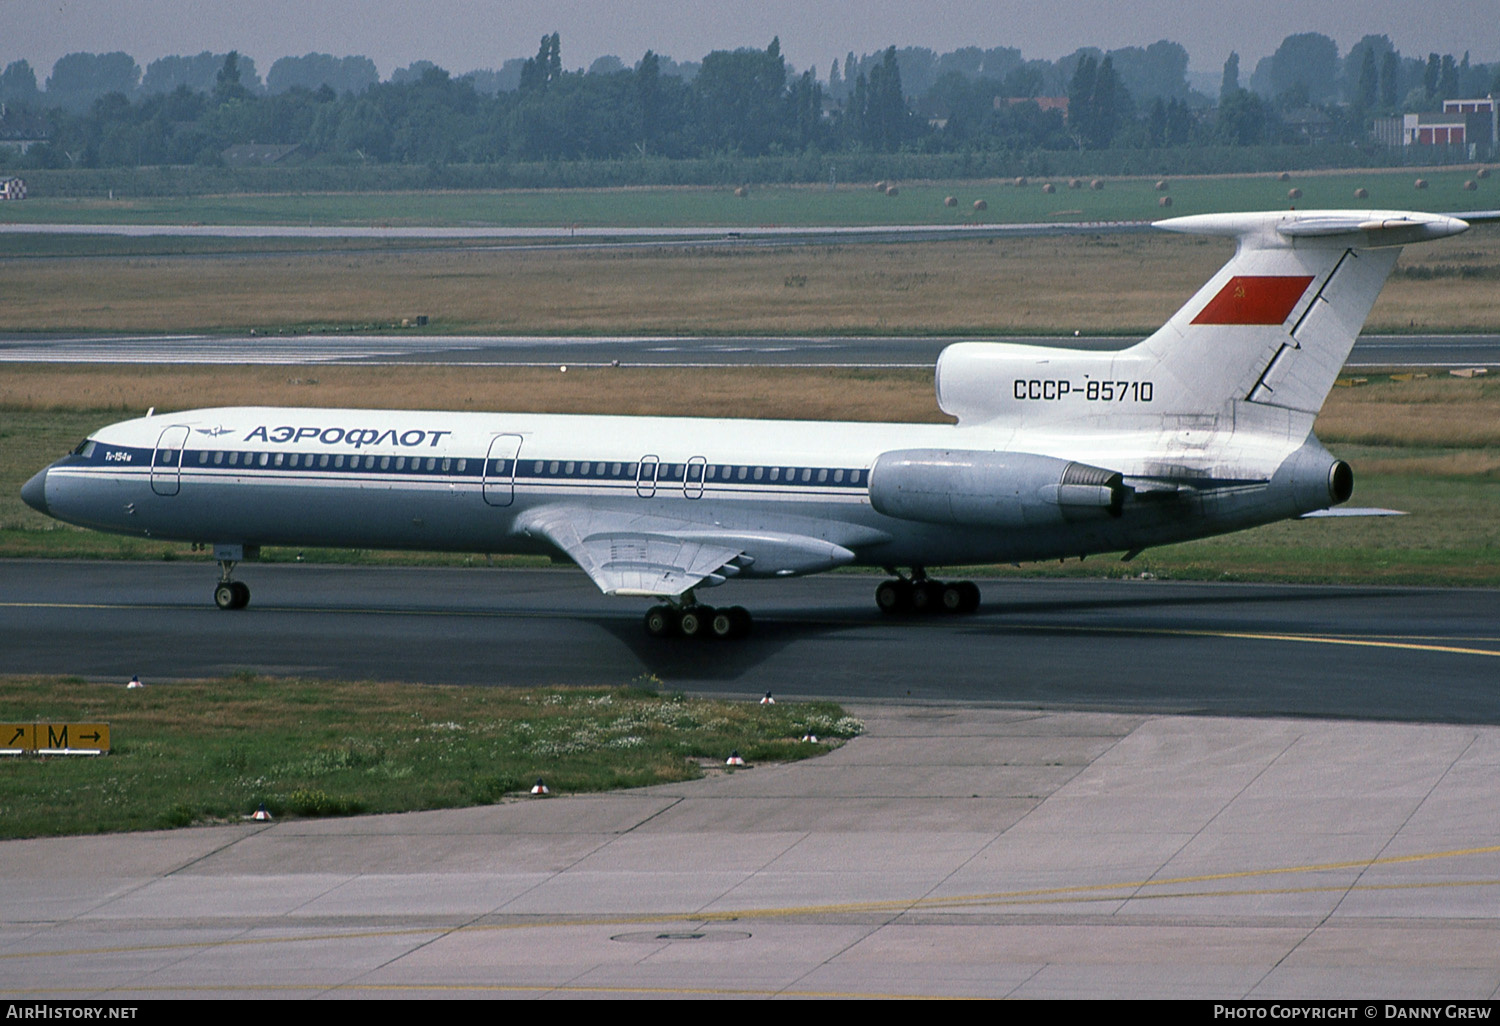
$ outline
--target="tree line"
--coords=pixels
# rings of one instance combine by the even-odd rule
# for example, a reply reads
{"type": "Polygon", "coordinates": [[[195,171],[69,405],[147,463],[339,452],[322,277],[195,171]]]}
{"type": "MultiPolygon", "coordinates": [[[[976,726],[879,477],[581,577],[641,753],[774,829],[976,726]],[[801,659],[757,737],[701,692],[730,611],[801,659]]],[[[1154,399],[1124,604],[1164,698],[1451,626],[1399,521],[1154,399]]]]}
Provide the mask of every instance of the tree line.
{"type": "Polygon", "coordinates": [[[262,82],[252,60],[237,53],[161,58],[142,71],[127,54],[70,54],[57,61],[43,90],[24,60],[0,71],[0,102],[45,120],[47,136],[19,158],[20,165],[44,168],[219,164],[237,142],[295,147],[297,161],[333,164],[424,164],[772,156],[850,153],[942,153],[1141,149],[1200,146],[1259,146],[1298,142],[1307,109],[1323,111],[1327,142],[1365,143],[1372,116],[1430,107],[1444,98],[1500,91],[1500,66],[1471,63],[1468,54],[1404,58],[1385,36],[1366,36],[1341,57],[1333,40],[1311,32],[1290,36],[1241,83],[1238,54],[1227,60],[1217,97],[1189,87],[1186,50],[1171,41],[1107,51],[1085,47],[1056,61],[1025,60],[1015,48],[968,48],[940,55],[921,48],[889,49],[833,62],[825,79],[789,68],[775,39],[767,48],[712,52],[694,64],[647,52],[632,68],[615,58],[599,58],[589,69],[566,70],[557,33],[542,38],[535,56],[459,77],[429,62],[417,62],[382,82],[369,59],[315,54],[276,61],[262,82]]]}

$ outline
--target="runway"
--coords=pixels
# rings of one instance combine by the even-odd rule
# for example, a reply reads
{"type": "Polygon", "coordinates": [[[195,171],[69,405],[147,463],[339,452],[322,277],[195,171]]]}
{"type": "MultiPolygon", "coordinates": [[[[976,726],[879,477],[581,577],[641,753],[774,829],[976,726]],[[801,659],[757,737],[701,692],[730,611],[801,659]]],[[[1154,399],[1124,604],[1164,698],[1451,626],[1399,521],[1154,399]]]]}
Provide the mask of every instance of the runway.
{"type": "Polygon", "coordinates": [[[885,621],[867,603],[874,579],[844,575],[723,588],[758,612],[757,633],[748,643],[647,643],[631,604],[602,599],[580,574],[549,570],[371,569],[273,565],[245,567],[256,601],[242,614],[208,606],[209,565],[1,562],[0,646],[6,671],[63,672],[170,688],[170,678],[235,669],[475,683],[623,681],[651,671],[671,690],[844,696],[866,733],[823,758],[609,795],[577,795],[404,815],[231,824],[166,832],[0,843],[0,995],[16,1000],[131,1002],[158,997],[1170,997],[1224,999],[1494,1001],[1500,992],[1499,722],[1500,592],[1079,581],[986,581],[986,604],[974,618],[885,621]]]}
{"type": "MultiPolygon", "coordinates": [[[[92,336],[0,336],[0,363],[359,365],[439,364],[485,366],[603,366],[668,367],[697,366],[820,367],[933,367],[942,348],[960,341],[993,341],[1105,351],[1126,348],[1138,339],[1103,336],[1078,336],[991,338],[943,337],[739,337],[607,336],[597,337],[384,335],[352,334],[341,335],[253,336],[163,335],[92,336]]],[[[1500,335],[1365,336],[1357,340],[1346,367],[1352,370],[1380,367],[1455,368],[1500,366],[1500,335]]]]}
{"type": "Polygon", "coordinates": [[[7,672],[74,674],[105,680],[170,680],[251,670],[270,674],[460,684],[623,684],[648,674],[686,691],[751,696],[766,692],[856,700],[913,699],[1146,713],[1319,716],[1500,725],[1500,591],[1179,583],[1166,581],[980,581],[985,602],[976,616],[901,620],[882,617],[872,604],[877,577],[838,574],[785,582],[739,582],[701,595],[705,602],[746,605],[757,618],[752,638],[728,643],[652,640],[642,632],[643,600],[607,599],[577,570],[347,568],[288,564],[245,565],[236,573],[254,592],[250,610],[228,614],[212,607],[213,565],[0,561],[0,647],[7,672]]]}

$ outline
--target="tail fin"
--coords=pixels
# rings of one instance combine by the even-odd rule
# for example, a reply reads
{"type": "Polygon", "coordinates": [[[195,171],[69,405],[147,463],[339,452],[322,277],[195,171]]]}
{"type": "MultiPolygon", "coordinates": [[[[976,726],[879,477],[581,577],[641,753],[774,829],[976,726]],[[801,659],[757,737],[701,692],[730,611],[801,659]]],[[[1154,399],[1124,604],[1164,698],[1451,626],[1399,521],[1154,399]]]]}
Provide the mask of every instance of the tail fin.
{"type": "Polygon", "coordinates": [[[1195,397],[1201,408],[1213,409],[1226,399],[1279,408],[1306,415],[1309,428],[1338,375],[1404,244],[1457,234],[1469,227],[1463,222],[1439,215],[1393,212],[1280,212],[1189,216],[1159,222],[1157,227],[1176,232],[1234,237],[1239,241],[1235,255],[1193,298],[1139,348],[1181,383],[1184,398],[1195,397]]]}
{"type": "Polygon", "coordinates": [[[1238,246],[1232,259],[1159,330],[1131,349],[1107,354],[1008,345],[960,344],[945,350],[938,367],[939,404],[962,422],[1007,422],[1028,426],[1085,422],[1104,429],[1127,427],[1135,420],[1192,425],[1209,432],[1260,425],[1298,440],[1306,437],[1403,245],[1448,236],[1467,230],[1466,222],[1442,215],[1395,212],[1281,212],[1196,215],[1156,223],[1169,231],[1236,238],[1238,246]]]}

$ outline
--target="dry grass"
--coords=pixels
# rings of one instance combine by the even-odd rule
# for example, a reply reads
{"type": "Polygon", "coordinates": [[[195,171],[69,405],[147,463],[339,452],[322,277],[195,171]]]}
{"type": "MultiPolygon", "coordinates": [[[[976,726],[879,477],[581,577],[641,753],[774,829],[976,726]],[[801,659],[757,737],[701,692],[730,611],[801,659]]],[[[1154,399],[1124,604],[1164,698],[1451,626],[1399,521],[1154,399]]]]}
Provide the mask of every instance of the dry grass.
{"type": "Polygon", "coordinates": [[[0,260],[0,298],[9,330],[163,332],[368,326],[426,313],[434,330],[558,334],[639,333],[719,334],[1117,331],[1141,334],[1154,328],[1201,283],[1205,268],[1228,257],[1229,248],[1219,240],[1144,235],[1093,240],[1058,239],[828,247],[640,249],[573,251],[429,251],[249,255],[123,256],[0,260]]]}
{"type": "Polygon", "coordinates": [[[1481,379],[1465,380],[1442,375],[1413,381],[1377,380],[1355,388],[1336,388],[1330,396],[1316,425],[1319,434],[1325,441],[1393,445],[1484,447],[1500,447],[1500,383],[1481,379]]]}
{"type": "MultiPolygon", "coordinates": [[[[679,334],[1086,333],[1146,334],[1160,324],[1232,253],[1229,241],[1163,234],[1157,235],[976,240],[898,245],[646,248],[555,250],[424,248],[394,251],[309,242],[307,252],[239,252],[121,255],[109,240],[70,242],[72,255],[0,257],[0,300],[8,330],[154,332],[331,329],[385,325],[419,313],[432,317],[432,330],[554,334],[653,333],[679,334]]],[[[1368,331],[1500,330],[1500,229],[1483,225],[1457,241],[1408,249],[1371,315],[1368,331]]]]}
{"type": "Polygon", "coordinates": [[[10,366],[0,378],[0,408],[21,411],[99,410],[140,413],[152,405],[161,410],[240,405],[701,416],[878,421],[944,422],[934,397],[931,372],[923,370],[688,368],[570,368],[566,374],[543,368],[424,366],[380,367],[283,367],[109,366],[40,364],[10,366]]]}

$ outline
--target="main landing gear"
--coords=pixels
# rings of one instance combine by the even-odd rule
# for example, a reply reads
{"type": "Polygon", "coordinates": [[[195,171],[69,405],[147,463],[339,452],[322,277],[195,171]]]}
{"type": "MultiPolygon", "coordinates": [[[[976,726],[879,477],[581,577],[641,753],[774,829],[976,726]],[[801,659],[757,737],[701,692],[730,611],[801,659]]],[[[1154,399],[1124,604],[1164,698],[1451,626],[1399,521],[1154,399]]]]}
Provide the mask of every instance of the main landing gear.
{"type": "Polygon", "coordinates": [[[889,615],[968,614],[975,612],[980,604],[980,591],[972,581],[945,582],[927,578],[923,567],[914,567],[910,578],[902,578],[895,569],[887,567],[887,571],[896,575],[896,579],[883,582],[876,589],[876,602],[882,613],[889,615]]]}
{"type": "Polygon", "coordinates": [[[716,608],[699,604],[689,596],[686,605],[663,604],[651,607],[645,615],[644,623],[647,634],[655,638],[678,636],[690,638],[711,638],[730,639],[742,637],[749,633],[752,622],[749,612],[742,607],[716,608]]]}

